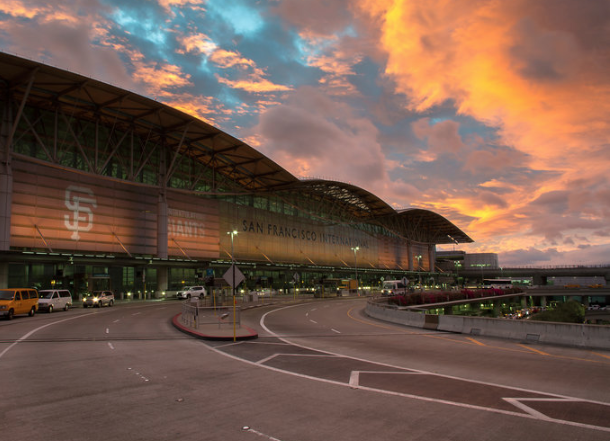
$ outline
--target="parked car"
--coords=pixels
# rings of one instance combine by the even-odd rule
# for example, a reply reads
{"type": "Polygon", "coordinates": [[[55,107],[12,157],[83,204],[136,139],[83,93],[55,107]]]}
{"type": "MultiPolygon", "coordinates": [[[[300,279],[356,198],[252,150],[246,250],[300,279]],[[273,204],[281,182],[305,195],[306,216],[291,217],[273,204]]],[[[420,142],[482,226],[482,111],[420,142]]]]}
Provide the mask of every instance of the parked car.
{"type": "Polygon", "coordinates": [[[83,299],[83,307],[86,308],[90,306],[95,307],[101,307],[106,305],[111,307],[114,303],[114,293],[111,291],[95,291],[92,293],[87,293],[83,299]]]}
{"type": "Polygon", "coordinates": [[[43,290],[39,291],[38,308],[42,311],[44,310],[50,313],[57,309],[64,309],[66,312],[72,305],[72,297],[69,290],[59,289],[52,289],[48,290],[43,290]]]}
{"type": "Polygon", "coordinates": [[[206,290],[204,286],[190,286],[183,289],[177,292],[176,297],[179,299],[189,299],[192,297],[203,297],[207,295],[206,290]]]}
{"type": "Polygon", "coordinates": [[[17,314],[27,314],[33,317],[38,309],[38,293],[35,289],[25,288],[12,288],[10,289],[0,289],[0,316],[3,316],[10,320],[17,314]]]}

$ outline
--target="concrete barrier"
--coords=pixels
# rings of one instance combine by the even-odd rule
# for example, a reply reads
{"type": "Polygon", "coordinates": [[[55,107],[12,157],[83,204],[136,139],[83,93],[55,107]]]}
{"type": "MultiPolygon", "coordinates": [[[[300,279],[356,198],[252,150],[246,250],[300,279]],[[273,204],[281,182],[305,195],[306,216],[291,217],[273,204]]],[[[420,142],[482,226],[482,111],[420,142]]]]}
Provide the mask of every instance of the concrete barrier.
{"type": "Polygon", "coordinates": [[[416,327],[420,328],[424,328],[425,324],[425,314],[411,311],[404,308],[398,308],[387,305],[383,305],[375,304],[370,301],[367,304],[366,313],[371,317],[393,323],[416,327]]]}
{"type": "Polygon", "coordinates": [[[435,329],[440,331],[509,339],[527,342],[536,342],[594,349],[603,349],[610,350],[610,326],[600,325],[576,324],[522,320],[515,320],[447,315],[433,315],[369,301],[366,308],[366,313],[371,317],[393,323],[425,329],[435,329]]]}

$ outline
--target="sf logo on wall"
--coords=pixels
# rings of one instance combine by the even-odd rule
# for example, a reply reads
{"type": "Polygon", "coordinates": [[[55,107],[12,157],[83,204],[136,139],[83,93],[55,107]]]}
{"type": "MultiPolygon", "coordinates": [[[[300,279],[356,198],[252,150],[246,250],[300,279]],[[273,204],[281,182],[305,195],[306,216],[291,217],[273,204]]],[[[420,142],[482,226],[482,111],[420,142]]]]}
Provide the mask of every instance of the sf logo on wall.
{"type": "Polygon", "coordinates": [[[65,195],[65,206],[73,213],[64,215],[64,223],[67,229],[73,232],[71,239],[76,240],[80,239],[79,233],[90,231],[93,226],[93,215],[92,208],[96,208],[97,204],[95,196],[92,190],[86,187],[74,186],[70,185],[66,190],[65,195]]]}

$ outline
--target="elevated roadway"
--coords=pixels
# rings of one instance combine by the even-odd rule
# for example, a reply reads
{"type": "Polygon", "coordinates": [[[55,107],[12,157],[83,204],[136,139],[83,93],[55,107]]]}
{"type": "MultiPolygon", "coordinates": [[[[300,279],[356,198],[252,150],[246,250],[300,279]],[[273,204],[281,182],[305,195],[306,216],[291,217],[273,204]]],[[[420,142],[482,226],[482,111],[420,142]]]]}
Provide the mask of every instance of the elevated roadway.
{"type": "Polygon", "coordinates": [[[610,265],[602,265],[598,266],[566,266],[541,268],[539,267],[505,267],[493,269],[459,269],[459,276],[473,280],[480,280],[483,278],[502,278],[509,277],[513,278],[524,277],[532,277],[535,285],[547,285],[547,280],[552,277],[603,277],[606,282],[610,282],[610,265]]]}

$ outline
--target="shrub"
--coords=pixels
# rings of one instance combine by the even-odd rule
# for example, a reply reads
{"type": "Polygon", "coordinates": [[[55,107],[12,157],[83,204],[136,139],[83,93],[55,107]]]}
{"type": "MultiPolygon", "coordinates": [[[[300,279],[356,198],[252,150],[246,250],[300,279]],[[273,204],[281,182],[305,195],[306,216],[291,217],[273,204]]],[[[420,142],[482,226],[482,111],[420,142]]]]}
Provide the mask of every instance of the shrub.
{"type": "Polygon", "coordinates": [[[547,310],[532,316],[530,320],[549,321],[571,323],[583,323],[585,316],[585,309],[581,304],[574,300],[569,300],[569,301],[558,305],[554,310],[547,310]]]}
{"type": "Polygon", "coordinates": [[[402,294],[393,296],[388,299],[388,304],[404,306],[439,303],[449,301],[454,301],[468,299],[476,299],[484,297],[490,297],[508,294],[519,293],[523,291],[518,288],[510,288],[505,290],[494,288],[490,289],[480,289],[476,290],[468,289],[463,289],[459,292],[449,291],[427,292],[416,292],[408,294],[402,294]]]}

